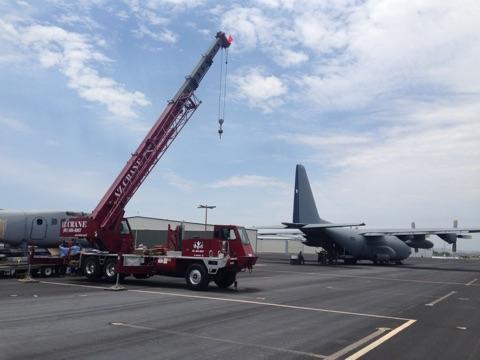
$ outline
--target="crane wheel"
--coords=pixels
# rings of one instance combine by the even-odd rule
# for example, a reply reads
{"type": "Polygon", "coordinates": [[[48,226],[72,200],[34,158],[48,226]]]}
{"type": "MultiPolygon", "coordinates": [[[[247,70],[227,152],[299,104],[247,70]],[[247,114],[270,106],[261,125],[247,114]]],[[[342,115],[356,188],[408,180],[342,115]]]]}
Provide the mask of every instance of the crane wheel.
{"type": "Polygon", "coordinates": [[[97,258],[93,257],[89,257],[84,261],[83,271],[88,280],[98,280],[101,276],[101,267],[99,263],[97,258]]]}
{"type": "Polygon", "coordinates": [[[50,277],[54,274],[54,270],[53,268],[49,266],[44,266],[46,267],[42,267],[41,272],[44,277],[50,277]]]}
{"type": "Polygon", "coordinates": [[[106,261],[103,268],[103,275],[106,280],[110,282],[114,282],[116,281],[117,271],[117,260],[112,258],[106,261]]]}
{"type": "Polygon", "coordinates": [[[222,269],[215,275],[214,280],[215,284],[220,288],[225,289],[223,288],[227,288],[230,286],[235,282],[236,278],[236,273],[231,271],[227,271],[223,269],[222,269]]]}
{"type": "Polygon", "coordinates": [[[207,288],[210,281],[208,273],[204,265],[202,264],[196,263],[189,266],[186,272],[185,278],[188,287],[193,290],[203,290],[207,288]]]}

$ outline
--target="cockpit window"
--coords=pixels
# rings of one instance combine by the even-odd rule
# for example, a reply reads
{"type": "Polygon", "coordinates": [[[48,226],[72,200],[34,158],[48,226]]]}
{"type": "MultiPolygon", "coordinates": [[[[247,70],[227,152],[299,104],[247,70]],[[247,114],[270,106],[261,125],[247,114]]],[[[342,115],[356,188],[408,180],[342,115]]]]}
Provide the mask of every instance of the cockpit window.
{"type": "Polygon", "coordinates": [[[242,243],[246,245],[250,244],[250,242],[248,234],[245,228],[239,228],[241,239],[242,243]]]}
{"type": "Polygon", "coordinates": [[[232,229],[226,228],[222,228],[217,230],[214,232],[214,237],[219,238],[226,240],[234,240],[236,239],[236,235],[234,230],[232,229]]]}
{"type": "Polygon", "coordinates": [[[120,230],[120,234],[122,235],[126,235],[130,234],[130,229],[126,220],[123,220],[121,223],[120,230]]]}

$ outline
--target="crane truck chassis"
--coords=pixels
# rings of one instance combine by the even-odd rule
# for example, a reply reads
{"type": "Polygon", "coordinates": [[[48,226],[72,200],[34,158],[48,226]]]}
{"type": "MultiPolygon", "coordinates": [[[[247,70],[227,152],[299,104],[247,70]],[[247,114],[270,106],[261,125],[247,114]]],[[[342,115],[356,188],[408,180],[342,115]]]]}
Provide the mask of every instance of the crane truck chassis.
{"type": "Polygon", "coordinates": [[[168,229],[168,245],[145,250],[141,249],[129,254],[115,254],[106,252],[90,251],[83,251],[80,256],[80,266],[83,273],[89,280],[96,280],[103,278],[112,282],[116,279],[117,271],[122,278],[131,275],[136,278],[142,279],[157,275],[184,277],[188,287],[194,290],[205,290],[212,280],[219,288],[227,288],[235,282],[237,273],[243,270],[251,269],[257,260],[255,256],[245,229],[234,225],[214,225],[213,238],[200,238],[182,239],[182,229],[179,225],[175,230],[168,229]]]}
{"type": "MultiPolygon", "coordinates": [[[[184,276],[189,287],[195,290],[204,290],[212,279],[220,288],[225,288],[233,284],[239,271],[252,268],[257,259],[250,244],[246,230],[233,225],[215,225],[212,238],[203,239],[199,238],[183,239],[181,229],[169,229],[167,246],[154,249],[140,250],[134,249],[134,240],[128,222],[124,217],[125,208],[131,198],[172,143],[201,103],[196,97],[194,93],[213,62],[215,55],[222,49],[227,49],[234,39],[222,32],[218,32],[213,43],[202,57],[145,137],[91,214],[87,215],[82,214],[61,222],[60,237],[87,240],[91,247],[73,258],[68,256],[51,260],[55,265],[61,268],[71,266],[73,262],[89,280],[96,280],[103,277],[109,280],[117,279],[117,274],[123,277],[131,275],[137,278],[146,278],[153,275],[184,276]]],[[[36,257],[34,251],[30,251],[29,261],[32,266],[42,260],[36,257]]]]}
{"type": "MultiPolygon", "coordinates": [[[[138,279],[145,279],[155,275],[179,277],[184,277],[188,287],[193,290],[205,290],[212,280],[219,288],[227,288],[235,282],[238,271],[251,270],[257,259],[252,248],[245,228],[229,225],[214,225],[213,238],[200,238],[182,239],[183,230],[180,225],[174,230],[169,228],[167,235],[168,241],[166,245],[157,246],[151,249],[138,249],[131,253],[112,253],[95,249],[84,249],[78,256],[54,257],[35,256],[35,252],[32,246],[29,255],[29,263],[34,267],[49,265],[53,269],[58,269],[58,274],[64,274],[66,268],[78,268],[81,274],[89,280],[94,281],[103,279],[110,282],[114,282],[118,273],[122,279],[131,275],[138,279]]],[[[123,221],[124,236],[130,236],[131,232],[127,219],[123,221]]]]}

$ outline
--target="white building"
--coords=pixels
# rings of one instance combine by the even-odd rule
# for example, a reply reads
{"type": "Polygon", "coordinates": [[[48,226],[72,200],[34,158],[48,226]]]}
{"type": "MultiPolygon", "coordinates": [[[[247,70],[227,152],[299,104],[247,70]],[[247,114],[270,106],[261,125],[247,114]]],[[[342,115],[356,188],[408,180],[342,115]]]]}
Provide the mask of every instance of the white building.
{"type": "MultiPolygon", "coordinates": [[[[169,226],[174,230],[179,225],[183,224],[186,237],[192,237],[205,235],[205,232],[212,232],[211,237],[213,237],[213,224],[196,223],[176,220],[155,218],[138,216],[127,217],[133,234],[135,238],[135,247],[141,244],[149,246],[161,244],[166,244],[167,238],[167,231],[169,226]]],[[[246,230],[253,248],[255,249],[257,245],[257,231],[254,229],[247,229],[246,230]]]]}

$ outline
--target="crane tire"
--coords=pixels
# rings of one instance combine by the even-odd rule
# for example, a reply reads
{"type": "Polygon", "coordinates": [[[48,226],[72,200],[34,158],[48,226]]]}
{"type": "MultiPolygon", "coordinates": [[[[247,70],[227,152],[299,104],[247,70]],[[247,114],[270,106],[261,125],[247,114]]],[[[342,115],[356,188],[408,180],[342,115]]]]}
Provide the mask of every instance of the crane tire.
{"type": "Polygon", "coordinates": [[[117,260],[113,258],[109,258],[105,263],[103,269],[103,275],[105,279],[109,282],[113,282],[112,283],[116,281],[117,271],[117,260]]]}
{"type": "Polygon", "coordinates": [[[195,290],[203,290],[207,288],[210,281],[209,277],[208,272],[204,265],[199,263],[195,263],[190,265],[187,269],[185,277],[187,285],[190,289],[195,290]]]}
{"type": "Polygon", "coordinates": [[[49,277],[53,276],[55,272],[53,267],[49,266],[44,266],[43,268],[42,266],[41,272],[43,277],[49,277]]]}
{"type": "Polygon", "coordinates": [[[88,280],[92,281],[97,280],[101,277],[102,273],[101,271],[101,267],[97,258],[92,256],[87,258],[84,262],[83,269],[83,271],[88,280]]]}
{"type": "Polygon", "coordinates": [[[214,280],[215,284],[220,288],[225,289],[223,288],[227,288],[230,286],[235,282],[236,278],[236,273],[231,271],[227,271],[223,269],[222,269],[215,275],[214,280]]]}

